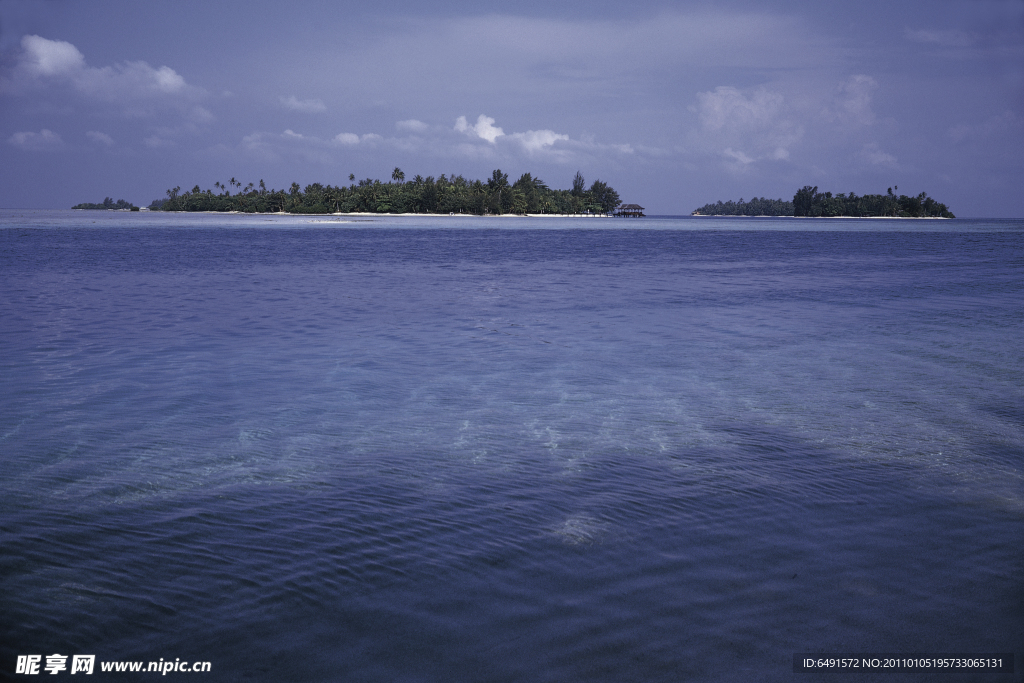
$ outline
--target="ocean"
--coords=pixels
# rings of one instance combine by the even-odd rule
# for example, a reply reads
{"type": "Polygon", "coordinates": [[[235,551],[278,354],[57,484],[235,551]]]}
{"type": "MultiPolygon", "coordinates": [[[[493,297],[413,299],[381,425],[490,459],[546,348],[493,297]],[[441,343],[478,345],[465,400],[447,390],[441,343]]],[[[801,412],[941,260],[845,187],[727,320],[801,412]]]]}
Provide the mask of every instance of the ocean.
{"type": "Polygon", "coordinates": [[[1024,681],[1024,220],[644,218],[315,217],[3,210],[0,221],[0,677],[28,680],[29,655],[69,676],[74,655],[95,655],[94,680],[151,679],[160,674],[106,671],[117,663],[176,663],[167,677],[204,681],[914,681],[1024,681]],[[796,653],[1015,653],[1015,673],[793,671],[796,653]],[[209,662],[209,672],[182,672],[179,663],[209,662]]]}

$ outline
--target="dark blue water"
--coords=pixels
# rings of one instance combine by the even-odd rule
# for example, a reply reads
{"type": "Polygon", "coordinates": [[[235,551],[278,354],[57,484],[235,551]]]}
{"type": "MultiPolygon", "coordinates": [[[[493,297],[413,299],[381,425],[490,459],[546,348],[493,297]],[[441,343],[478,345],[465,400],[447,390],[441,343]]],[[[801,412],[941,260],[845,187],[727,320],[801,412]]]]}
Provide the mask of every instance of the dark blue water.
{"type": "MultiPolygon", "coordinates": [[[[0,670],[13,678],[17,654],[95,654],[98,661],[210,660],[211,673],[167,675],[212,681],[501,681],[978,680],[978,674],[793,674],[795,652],[1017,652],[1017,674],[983,676],[989,682],[1024,678],[1024,221],[759,221],[401,218],[325,223],[296,218],[5,211],[0,226],[0,670]]],[[[90,680],[133,680],[158,674],[102,674],[90,680]]]]}

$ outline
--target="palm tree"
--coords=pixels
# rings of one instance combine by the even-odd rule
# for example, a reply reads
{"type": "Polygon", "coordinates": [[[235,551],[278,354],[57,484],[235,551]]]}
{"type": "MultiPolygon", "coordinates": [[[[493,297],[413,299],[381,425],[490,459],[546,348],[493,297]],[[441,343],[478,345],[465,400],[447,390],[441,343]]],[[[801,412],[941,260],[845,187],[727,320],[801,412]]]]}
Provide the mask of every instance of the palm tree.
{"type": "Polygon", "coordinates": [[[581,173],[578,170],[573,180],[573,187],[571,192],[573,196],[582,196],[585,190],[585,180],[581,173]]]}
{"type": "Polygon", "coordinates": [[[502,173],[500,169],[495,169],[492,173],[492,177],[488,181],[488,188],[492,197],[496,197],[496,212],[500,214],[503,213],[503,199],[502,195],[504,190],[509,187],[507,174],[502,173]]]}
{"type": "Polygon", "coordinates": [[[395,167],[393,171],[391,176],[394,182],[401,182],[405,180],[405,175],[403,171],[399,167],[395,167]]]}

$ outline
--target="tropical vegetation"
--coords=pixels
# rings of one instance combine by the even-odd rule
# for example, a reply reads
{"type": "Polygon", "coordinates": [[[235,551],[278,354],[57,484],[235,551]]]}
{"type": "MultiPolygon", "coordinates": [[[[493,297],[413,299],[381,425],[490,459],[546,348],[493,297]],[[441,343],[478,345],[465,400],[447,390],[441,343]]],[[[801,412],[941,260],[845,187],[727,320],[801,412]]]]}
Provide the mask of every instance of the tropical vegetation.
{"type": "Polygon", "coordinates": [[[831,192],[820,193],[817,186],[805,186],[795,194],[793,201],[794,216],[821,217],[864,217],[955,218],[946,205],[938,202],[923,192],[915,196],[895,195],[891,186],[885,195],[868,195],[858,196],[852,192],[833,196],[831,192]]]}
{"type": "Polygon", "coordinates": [[[755,197],[746,203],[742,198],[738,202],[730,201],[725,202],[719,201],[715,204],[707,204],[695,210],[692,215],[699,215],[710,216],[715,215],[738,216],[794,216],[794,206],[792,202],[779,199],[771,199],[755,197]]]}
{"type": "Polygon", "coordinates": [[[406,182],[404,172],[396,166],[388,183],[369,178],[355,182],[355,175],[349,175],[349,186],[336,186],[313,183],[302,188],[295,182],[286,190],[268,189],[263,180],[245,185],[233,178],[225,185],[217,181],[212,189],[202,190],[198,185],[184,192],[178,187],[167,190],[167,198],[154,201],[150,209],[166,211],[201,211],[261,213],[278,212],[309,214],[364,212],[369,213],[410,213],[495,215],[508,214],[565,214],[610,213],[620,204],[619,194],[603,181],[596,180],[587,188],[583,176],[577,171],[570,190],[551,189],[541,179],[526,173],[510,184],[508,175],[497,168],[486,181],[466,179],[462,176],[415,177],[406,182]]]}
{"type": "Polygon", "coordinates": [[[818,187],[805,186],[796,192],[792,201],[773,200],[756,197],[748,202],[719,201],[715,204],[707,204],[695,210],[694,215],[833,217],[876,217],[955,218],[947,206],[933,199],[923,192],[915,196],[895,195],[892,187],[888,188],[886,194],[863,195],[859,196],[852,192],[834,195],[830,192],[819,192],[818,187]]]}
{"type": "Polygon", "coordinates": [[[72,207],[72,209],[99,210],[121,210],[140,211],[138,207],[123,199],[119,199],[115,202],[111,197],[106,197],[102,203],[81,203],[72,207]]]}

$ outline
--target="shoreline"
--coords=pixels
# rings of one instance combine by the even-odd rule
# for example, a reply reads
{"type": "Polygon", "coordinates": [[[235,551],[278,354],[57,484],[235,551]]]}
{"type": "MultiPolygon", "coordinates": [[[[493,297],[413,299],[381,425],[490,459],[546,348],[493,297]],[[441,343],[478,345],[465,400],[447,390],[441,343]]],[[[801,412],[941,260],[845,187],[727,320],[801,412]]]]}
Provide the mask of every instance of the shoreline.
{"type": "MultiPolygon", "coordinates": [[[[185,215],[191,214],[267,216],[283,216],[300,218],[311,217],[387,217],[478,218],[580,218],[638,218],[631,216],[617,216],[605,214],[491,214],[484,215],[460,213],[388,213],[366,212],[336,212],[320,214],[313,214],[282,212],[205,211],[167,211],[153,210],[146,207],[135,213],[125,209],[111,209],[106,212],[134,213],[173,214],[185,215]]],[[[729,215],[689,213],[691,214],[664,214],[676,218],[726,218],[759,219],[854,219],[858,220],[871,219],[898,220],[955,220],[947,217],[935,216],[814,216],[729,215]]],[[[663,217],[663,215],[644,215],[643,218],[663,217]]],[[[85,209],[73,209],[75,211],[90,211],[85,209]]]]}
{"type": "Polygon", "coordinates": [[[836,216],[768,216],[764,215],[754,216],[740,215],[690,214],[691,217],[710,218],[782,218],[793,219],[797,218],[804,219],[876,219],[899,220],[954,220],[949,218],[941,216],[836,216]]]}
{"type": "Polygon", "coordinates": [[[149,213],[170,215],[175,214],[187,215],[192,214],[271,216],[308,217],[336,216],[341,217],[347,216],[372,217],[420,217],[453,218],[459,217],[472,218],[616,218],[616,216],[601,214],[503,214],[499,215],[491,214],[482,215],[461,213],[457,214],[419,213],[386,213],[364,212],[339,212],[316,214],[281,212],[253,212],[231,211],[168,211],[150,210],[149,213]]]}

